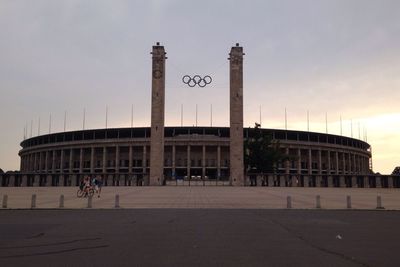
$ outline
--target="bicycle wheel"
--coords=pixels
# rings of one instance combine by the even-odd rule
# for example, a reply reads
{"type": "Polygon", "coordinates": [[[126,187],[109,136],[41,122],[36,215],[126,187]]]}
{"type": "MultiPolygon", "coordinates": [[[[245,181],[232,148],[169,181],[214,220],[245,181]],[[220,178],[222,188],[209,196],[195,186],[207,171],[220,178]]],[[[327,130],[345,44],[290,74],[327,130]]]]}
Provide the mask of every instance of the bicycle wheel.
{"type": "Polygon", "coordinates": [[[78,189],[77,194],[78,199],[79,198],[83,197],[84,193],[85,192],[80,189],[78,189]]]}
{"type": "Polygon", "coordinates": [[[88,196],[91,197],[94,195],[94,189],[92,188],[91,187],[88,191],[88,196]]]}

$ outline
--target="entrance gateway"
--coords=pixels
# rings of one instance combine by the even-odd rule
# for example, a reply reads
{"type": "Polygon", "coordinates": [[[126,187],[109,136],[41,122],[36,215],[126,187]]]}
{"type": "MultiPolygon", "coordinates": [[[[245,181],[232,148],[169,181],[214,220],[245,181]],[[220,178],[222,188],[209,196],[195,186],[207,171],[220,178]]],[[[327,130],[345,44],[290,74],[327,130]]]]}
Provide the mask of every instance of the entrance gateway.
{"type": "MultiPolygon", "coordinates": [[[[165,98],[165,63],[167,58],[164,47],[158,41],[152,49],[152,85],[151,108],[151,127],[150,150],[150,168],[148,184],[152,186],[163,185],[164,181],[164,144],[165,98]]],[[[236,42],[236,46],[232,47],[228,59],[230,62],[229,72],[230,78],[230,105],[229,162],[230,175],[229,176],[229,184],[235,186],[243,186],[245,181],[244,179],[243,138],[243,48],[236,42]]]]}

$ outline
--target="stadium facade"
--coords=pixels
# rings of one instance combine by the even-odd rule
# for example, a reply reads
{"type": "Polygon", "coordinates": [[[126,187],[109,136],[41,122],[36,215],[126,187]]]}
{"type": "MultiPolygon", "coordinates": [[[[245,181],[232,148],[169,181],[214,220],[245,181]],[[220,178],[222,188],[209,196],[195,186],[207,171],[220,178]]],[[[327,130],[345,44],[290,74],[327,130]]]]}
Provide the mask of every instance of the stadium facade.
{"type": "MultiPolygon", "coordinates": [[[[102,175],[105,186],[161,185],[249,185],[250,181],[244,170],[243,149],[244,140],[255,135],[255,128],[243,128],[243,48],[236,44],[229,53],[230,69],[230,127],[164,127],[165,91],[165,68],[166,54],[164,48],[157,43],[152,50],[152,83],[151,126],[142,128],[129,128],[99,129],[65,132],[43,135],[27,139],[21,142],[21,149],[19,153],[21,159],[20,172],[0,174],[0,186],[74,186],[86,175],[102,175]]],[[[371,148],[369,144],[361,140],[337,135],[311,132],[271,129],[260,129],[280,143],[280,149],[290,158],[278,165],[275,172],[257,175],[257,185],[274,186],[329,187],[400,187],[399,176],[377,175],[372,172],[371,148]]]]}

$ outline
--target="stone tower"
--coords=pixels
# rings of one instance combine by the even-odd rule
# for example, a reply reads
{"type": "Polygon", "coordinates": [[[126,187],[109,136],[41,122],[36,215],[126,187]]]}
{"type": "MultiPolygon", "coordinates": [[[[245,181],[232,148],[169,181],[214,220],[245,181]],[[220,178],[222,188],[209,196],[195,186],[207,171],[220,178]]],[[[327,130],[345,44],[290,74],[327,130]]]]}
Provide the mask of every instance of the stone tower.
{"type": "Polygon", "coordinates": [[[163,181],[164,153],[164,124],[165,102],[165,65],[166,53],[163,46],[158,43],[152,48],[152,79],[151,124],[150,156],[150,162],[149,185],[161,185],[163,181]]]}
{"type": "Polygon", "coordinates": [[[244,185],[244,169],[243,126],[243,54],[243,48],[237,43],[235,47],[232,47],[229,55],[230,65],[230,181],[232,185],[244,185]]]}

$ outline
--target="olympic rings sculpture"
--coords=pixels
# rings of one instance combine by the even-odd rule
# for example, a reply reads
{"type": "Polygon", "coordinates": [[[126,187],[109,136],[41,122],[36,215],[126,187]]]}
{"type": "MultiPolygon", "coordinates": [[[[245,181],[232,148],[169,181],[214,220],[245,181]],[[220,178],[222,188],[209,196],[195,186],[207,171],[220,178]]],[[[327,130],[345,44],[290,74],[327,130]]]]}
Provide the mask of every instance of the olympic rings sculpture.
{"type": "Polygon", "coordinates": [[[208,75],[207,75],[202,78],[200,75],[196,75],[192,77],[188,75],[184,75],[186,76],[183,76],[182,81],[183,83],[188,85],[190,87],[194,87],[197,85],[200,87],[204,87],[212,82],[212,78],[208,75]]]}

